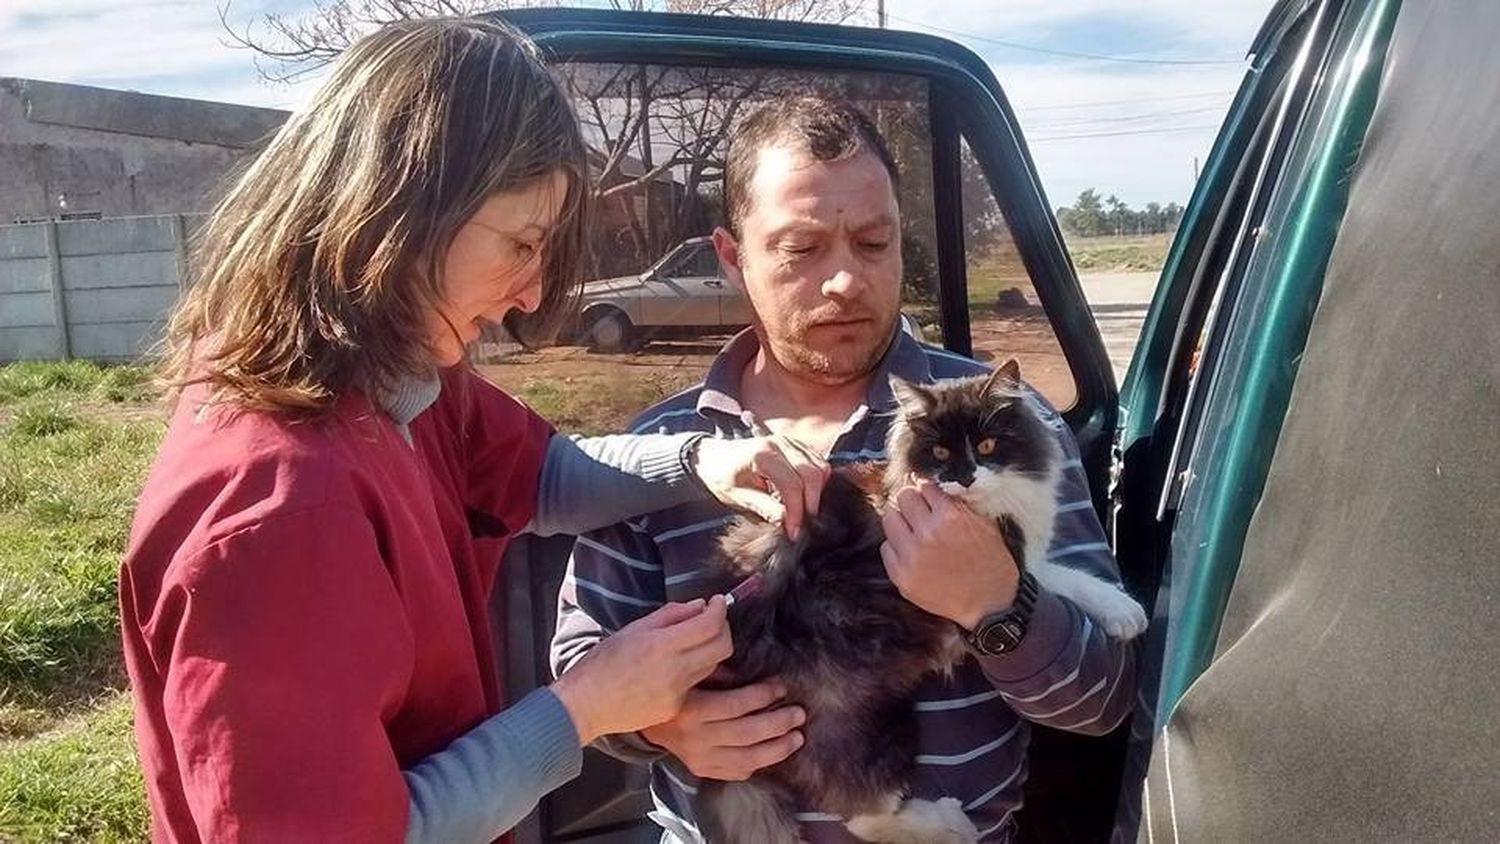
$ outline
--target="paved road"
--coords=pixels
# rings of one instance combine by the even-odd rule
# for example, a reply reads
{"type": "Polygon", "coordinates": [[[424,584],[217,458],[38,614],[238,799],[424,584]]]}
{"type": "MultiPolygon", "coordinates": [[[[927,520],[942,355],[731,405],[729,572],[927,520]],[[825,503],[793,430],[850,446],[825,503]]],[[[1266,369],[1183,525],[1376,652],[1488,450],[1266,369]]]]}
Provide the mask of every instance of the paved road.
{"type": "Polygon", "coordinates": [[[1108,273],[1079,275],[1081,282],[1114,367],[1118,381],[1123,378],[1154,292],[1158,276],[1155,272],[1141,273],[1108,273]]]}

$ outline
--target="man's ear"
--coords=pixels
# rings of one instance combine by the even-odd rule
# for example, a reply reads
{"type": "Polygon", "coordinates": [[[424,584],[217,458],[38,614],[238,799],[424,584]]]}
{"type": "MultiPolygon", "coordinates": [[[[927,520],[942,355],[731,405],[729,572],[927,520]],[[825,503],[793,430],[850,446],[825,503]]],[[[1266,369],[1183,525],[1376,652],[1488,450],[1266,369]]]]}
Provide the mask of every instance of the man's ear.
{"type": "Polygon", "coordinates": [[[742,295],[746,293],[740,255],[739,244],[733,235],[726,229],[718,226],[712,234],[712,243],[726,278],[742,295]]]}

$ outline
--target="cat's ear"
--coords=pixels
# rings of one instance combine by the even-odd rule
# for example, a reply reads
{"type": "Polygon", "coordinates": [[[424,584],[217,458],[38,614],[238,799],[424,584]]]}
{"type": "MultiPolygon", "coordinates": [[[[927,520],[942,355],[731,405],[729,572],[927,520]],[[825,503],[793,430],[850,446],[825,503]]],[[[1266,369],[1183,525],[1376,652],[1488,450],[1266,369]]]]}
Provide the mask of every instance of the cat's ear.
{"type": "Polygon", "coordinates": [[[906,417],[914,417],[924,415],[931,411],[934,401],[930,393],[919,386],[892,374],[889,378],[889,383],[892,394],[906,417]]]}
{"type": "Polygon", "coordinates": [[[1001,366],[992,371],[983,388],[985,394],[1004,389],[1018,387],[1021,383],[1019,363],[1015,358],[1010,358],[1001,366]]]}

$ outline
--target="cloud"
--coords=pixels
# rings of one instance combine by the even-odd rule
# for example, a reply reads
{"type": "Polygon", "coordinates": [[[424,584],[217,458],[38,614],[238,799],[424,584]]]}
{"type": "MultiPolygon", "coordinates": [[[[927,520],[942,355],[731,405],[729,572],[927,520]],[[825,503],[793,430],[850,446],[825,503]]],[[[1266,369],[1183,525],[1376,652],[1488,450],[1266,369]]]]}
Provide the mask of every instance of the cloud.
{"type": "Polygon", "coordinates": [[[940,35],[968,46],[989,63],[1016,112],[1051,204],[1069,205],[1081,190],[1093,187],[1137,207],[1151,201],[1185,203],[1193,187],[1194,159],[1204,160],[1246,68],[1242,60],[1271,5],[1271,0],[1150,0],[1074,0],[1065,4],[1044,0],[957,0],[929,6],[914,0],[889,0],[893,26],[940,35]],[[1224,63],[1194,65],[1133,63],[1087,60],[1010,48],[994,42],[1015,42],[1049,50],[1171,61],[1200,60],[1224,63]]]}
{"type": "MultiPolygon", "coordinates": [[[[989,62],[1014,106],[1052,204],[1067,204],[1084,188],[1095,187],[1138,207],[1148,201],[1185,202],[1191,190],[1193,157],[1205,158],[1223,113],[1244,69],[1240,64],[1185,66],[1088,61],[1004,47],[993,41],[1019,42],[1053,50],[1161,59],[1201,58],[1235,62],[1243,57],[1272,0],[1016,0],[949,0],[935,5],[923,0],[887,0],[891,27],[930,32],[965,44],[989,62]]],[[[214,0],[0,0],[0,74],[140,90],[148,92],[283,108],[296,107],[315,89],[317,78],[277,87],[257,80],[251,52],[227,47],[214,0]]],[[[267,12],[294,13],[312,0],[235,0],[230,18],[241,25],[267,12]]]]}
{"type": "Polygon", "coordinates": [[[1013,105],[1052,205],[1070,204],[1080,191],[1093,187],[1137,207],[1151,201],[1185,203],[1193,187],[1194,159],[1205,159],[1243,73],[1242,67],[1172,68],[1146,73],[1123,73],[1093,65],[999,67],[996,74],[1013,105]]]}
{"type": "MultiPolygon", "coordinates": [[[[1127,21],[1160,31],[1160,42],[1140,45],[1128,51],[1133,56],[1184,56],[1189,50],[1218,49],[1212,58],[1238,58],[1272,6],[1273,0],[1070,0],[1064,4],[1051,0],[954,0],[934,5],[921,0],[888,0],[889,14],[906,28],[912,23],[1005,40],[1025,42],[1039,40],[1079,22],[1103,20],[1127,21]]],[[[1072,48],[1089,52],[1086,45],[1043,44],[1037,46],[1072,48]]]]}
{"type": "MultiPolygon", "coordinates": [[[[203,0],[8,0],[0,10],[0,75],[5,75],[140,90],[152,93],[222,100],[274,107],[292,107],[305,97],[311,86],[274,86],[257,82],[251,52],[229,46],[214,3],[203,0]]],[[[269,0],[231,6],[231,20],[245,21],[277,7],[269,0]]]]}

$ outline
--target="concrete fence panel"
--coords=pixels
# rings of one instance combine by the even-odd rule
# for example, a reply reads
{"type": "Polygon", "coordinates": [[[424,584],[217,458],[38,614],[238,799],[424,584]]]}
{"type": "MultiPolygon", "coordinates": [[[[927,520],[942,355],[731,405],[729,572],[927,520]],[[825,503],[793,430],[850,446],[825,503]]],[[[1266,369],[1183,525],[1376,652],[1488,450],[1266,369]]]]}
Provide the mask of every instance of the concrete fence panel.
{"type": "Polygon", "coordinates": [[[183,285],[182,271],[188,234],[197,226],[197,215],[160,215],[152,216],[0,226],[0,361],[78,357],[102,361],[134,360],[154,344],[183,285]]]}

